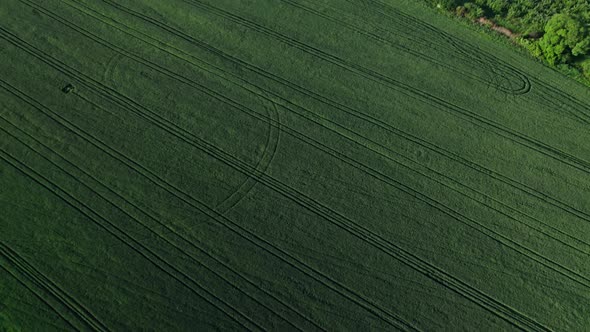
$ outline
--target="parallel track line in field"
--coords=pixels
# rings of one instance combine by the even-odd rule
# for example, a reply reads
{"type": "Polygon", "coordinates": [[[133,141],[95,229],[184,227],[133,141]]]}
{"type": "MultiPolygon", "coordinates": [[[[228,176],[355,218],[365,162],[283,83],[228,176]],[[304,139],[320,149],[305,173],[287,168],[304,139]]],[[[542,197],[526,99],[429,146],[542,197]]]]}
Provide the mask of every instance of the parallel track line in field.
{"type": "MultiPolygon", "coordinates": [[[[558,264],[552,264],[556,266],[549,265],[549,266],[545,263],[542,262],[537,259],[530,257],[533,259],[551,269],[555,270],[557,265],[558,268],[562,268],[563,270],[563,267],[558,264]]],[[[568,272],[572,273],[574,276],[570,275],[569,276],[570,279],[580,282],[580,281],[576,279],[575,275],[577,274],[575,272],[573,273],[565,268],[566,273],[562,271],[558,273],[565,274],[563,275],[568,276],[568,272]]],[[[498,241],[498,238],[496,238],[491,234],[484,231],[483,233],[492,238],[498,241]]],[[[435,207],[437,205],[432,205],[433,202],[429,202],[431,206],[435,207]]],[[[445,209],[441,210],[439,205],[439,210],[445,213],[445,209]]],[[[520,252],[519,250],[513,247],[511,248],[520,252]]],[[[530,256],[525,253],[521,253],[526,256],[530,256]]],[[[519,246],[523,249],[527,249],[521,246],[519,246]]],[[[450,211],[446,211],[447,215],[450,211]]],[[[457,214],[453,217],[457,218],[457,214]]],[[[508,247],[512,247],[509,244],[508,247]]],[[[434,203],[441,204],[437,202],[436,202],[434,203]]],[[[551,262],[550,260],[547,261],[551,262]]],[[[481,228],[480,231],[482,231],[481,228]]],[[[457,219],[460,220],[462,219],[457,219]]],[[[484,228],[485,230],[485,225],[484,228]]]]}
{"type": "MultiPolygon", "coordinates": [[[[280,126],[273,126],[272,123],[280,124],[280,118],[278,110],[274,102],[268,102],[269,98],[264,99],[260,98],[260,100],[271,104],[271,106],[266,107],[268,118],[273,120],[268,122],[268,134],[264,150],[260,158],[255,167],[257,169],[264,173],[266,173],[271,165],[277,152],[280,140],[280,126]]],[[[216,206],[215,209],[223,214],[230,210],[241,202],[254,187],[256,185],[257,181],[249,177],[235,191],[216,206]]]]}
{"type": "MultiPolygon", "coordinates": [[[[66,158],[21,129],[0,114],[0,119],[12,126],[13,128],[27,136],[36,143],[57,156],[67,164],[78,171],[83,176],[77,176],[68,171],[45,155],[22,140],[12,133],[0,126],[0,131],[4,132],[20,143],[36,153],[66,174],[75,181],[80,183],[102,199],[124,214],[138,224],[157,237],[161,239],[169,245],[180,252],[194,262],[208,270],[235,289],[249,297],[254,301],[298,330],[303,330],[282,316],[271,308],[264,304],[230,281],[227,277],[216,271],[205,263],[181,248],[164,236],[155,231],[143,222],[122,207],[98,192],[88,184],[79,179],[85,177],[89,178],[114,195],[140,212],[151,220],[165,229],[168,234],[173,234],[190,246],[211,259],[236,275],[236,276],[282,305],[294,311],[299,315],[302,315],[291,307],[257,285],[245,276],[233,269],[218,258],[173,229],[165,223],[130,201],[117,193],[111,188],[90,174],[71,162],[66,158]]],[[[320,329],[316,324],[315,328],[320,329]]],[[[310,322],[306,317],[302,316],[310,322]]],[[[220,210],[224,212],[227,210],[220,210]]]]}
{"type": "Polygon", "coordinates": [[[108,146],[86,133],[80,131],[66,120],[62,118],[55,112],[45,107],[40,106],[40,103],[28,101],[27,103],[56,121],[66,128],[115,159],[120,161],[128,167],[144,177],[154,184],[168,192],[190,206],[204,213],[222,225],[238,235],[248,240],[257,246],[319,282],[337,293],[369,311],[381,319],[395,327],[405,330],[418,330],[407,323],[406,323],[395,314],[389,312],[385,309],[380,308],[354,291],[341,284],[293,257],[281,249],[274,246],[269,242],[263,239],[251,232],[243,233],[244,228],[238,224],[228,219],[218,212],[208,207],[193,197],[163,180],[157,175],[136,162],[126,157],[121,153],[108,146]],[[211,217],[212,210],[220,218],[215,218],[211,217]]]}
{"type": "MultiPolygon", "coordinates": [[[[573,245],[555,237],[543,230],[517,219],[503,211],[501,211],[487,203],[486,200],[491,200],[497,204],[499,204],[511,211],[534,221],[560,234],[572,239],[577,243],[589,246],[586,242],[562,231],[538,219],[526,214],[474,189],[470,188],[455,180],[441,173],[427,167],[429,171],[434,172],[437,176],[442,177],[456,185],[461,186],[485,198],[477,200],[472,196],[449,186],[449,185],[422,173],[392,158],[390,155],[397,155],[394,151],[386,147],[325,118],[322,118],[323,121],[328,121],[337,126],[342,128],[347,131],[368,141],[370,144],[378,146],[378,149],[387,151],[391,154],[381,152],[349,137],[336,130],[329,128],[317,121],[304,116],[308,120],[336,133],[343,137],[388,159],[399,164],[413,172],[417,172],[421,175],[446,187],[499,213],[518,223],[520,223],[544,235],[549,237],[562,244],[581,253],[588,255],[588,251],[581,250],[573,245]]],[[[185,77],[178,78],[178,74],[169,71],[140,57],[134,56],[136,60],[160,72],[181,82],[202,90],[202,85],[190,80],[185,77]]],[[[142,40],[143,41],[197,67],[203,68],[196,64],[165,50],[158,46],[142,40]]],[[[284,104],[285,102],[302,109],[303,108],[275,95],[283,101],[282,106],[297,114],[297,113],[284,104]]],[[[405,159],[420,166],[425,167],[409,158],[402,156],[405,159]]],[[[305,109],[303,110],[314,117],[318,117],[318,115],[305,109]]],[[[260,95],[257,91],[241,86],[253,93],[260,95]]],[[[256,90],[261,89],[256,86],[256,90]]],[[[269,100],[271,103],[276,101],[269,100]]],[[[211,73],[211,70],[206,70],[211,73]]],[[[136,38],[139,37],[131,35],[136,38]]],[[[227,79],[227,77],[222,78],[227,79]]]]}
{"type": "MultiPolygon", "coordinates": [[[[417,263],[427,263],[426,267],[434,268],[436,272],[442,273],[442,276],[433,279],[433,272],[427,271],[418,268],[421,264],[413,264],[404,256],[408,254],[410,258],[415,258],[410,254],[402,250],[403,255],[400,258],[397,245],[389,243],[385,246],[372,240],[370,231],[361,228],[361,231],[368,231],[370,236],[368,236],[357,230],[358,225],[353,223],[352,227],[330,217],[333,212],[328,208],[324,207],[328,212],[321,213],[311,207],[310,199],[304,195],[300,195],[300,197],[308,198],[303,200],[297,200],[297,191],[291,198],[300,205],[318,214],[339,227],[362,239],[396,259],[415,269],[438,282],[444,286],[466,297],[470,300],[495,314],[500,317],[517,326],[526,326],[539,330],[546,329],[538,323],[519,313],[513,309],[484,294],[461,281],[432,266],[428,263],[418,258],[417,263]]],[[[275,186],[275,191],[281,192],[281,188],[275,186]]],[[[244,169],[237,169],[244,173],[244,169]]],[[[379,236],[372,238],[379,240],[379,236]]],[[[289,196],[286,191],[283,195],[289,196]]],[[[267,184],[270,189],[274,187],[267,184]]],[[[237,159],[236,162],[242,162],[237,159]]],[[[210,153],[206,150],[202,151],[210,153]]],[[[114,94],[109,97],[114,97],[114,94]]],[[[155,122],[156,126],[159,123],[155,122]]],[[[263,173],[262,178],[265,178],[263,173]]]]}
{"type": "MultiPolygon", "coordinates": [[[[566,91],[560,90],[543,79],[530,75],[524,75],[540,90],[533,96],[529,96],[528,100],[535,102],[539,104],[537,98],[542,99],[558,108],[559,111],[563,110],[563,104],[555,101],[561,99],[566,99],[573,110],[565,109],[572,117],[584,123],[590,123],[590,106],[587,102],[583,102],[566,91]],[[547,93],[552,93],[552,98],[547,97],[547,93]]],[[[401,12],[389,4],[378,0],[361,0],[374,3],[379,6],[385,11],[393,12],[398,17],[403,17],[409,22],[414,22],[419,25],[450,40],[454,40],[455,45],[462,44],[461,48],[468,50],[479,49],[477,46],[460,39],[410,15],[401,12]]],[[[500,59],[492,53],[484,52],[482,60],[487,61],[493,66],[498,65],[508,68],[516,73],[523,75],[522,71],[509,63],[500,59]]]]}
{"type": "Polygon", "coordinates": [[[109,331],[109,329],[87,308],[38,269],[30,263],[4,242],[0,240],[0,254],[14,266],[27,278],[44,290],[51,296],[57,299],[62,304],[89,328],[95,331],[109,331]]]}
{"type": "Polygon", "coordinates": [[[590,174],[590,162],[548,145],[536,139],[515,131],[499,123],[460,106],[451,103],[441,98],[397,80],[356,64],[353,64],[334,55],[326,53],[312,46],[303,43],[282,34],[230,13],[209,5],[205,5],[195,0],[181,0],[197,7],[238,24],[249,28],[262,34],[270,36],[280,41],[333,64],[346,70],[388,87],[429,104],[439,107],[444,111],[452,115],[472,123],[481,128],[493,132],[502,137],[570,166],[590,174]]]}
{"type": "MultiPolygon", "coordinates": [[[[484,225],[468,218],[468,222],[460,218],[457,219],[457,215],[449,214],[449,211],[445,211],[444,208],[449,208],[439,202],[433,201],[428,203],[431,198],[424,196],[427,200],[426,203],[436,208],[432,203],[441,204],[437,209],[453,217],[459,221],[467,225],[471,224],[470,227],[493,239],[502,243],[541,264],[575,281],[584,285],[587,278],[572,270],[519,244],[504,236],[490,229],[484,225]],[[505,240],[530,253],[528,254],[524,253],[513,246],[506,244],[505,240]],[[501,240],[496,236],[500,236],[503,240],[501,240]]],[[[205,91],[207,93],[213,97],[222,101],[228,102],[227,97],[211,95],[214,92],[198,83],[185,79],[187,78],[180,77],[157,65],[119,48],[107,42],[92,34],[82,30],[81,33],[111,49],[128,56],[145,65],[181,82],[188,84],[205,91]]],[[[70,25],[53,14],[49,12],[47,14],[67,25],[70,25]]],[[[234,103],[235,108],[242,109],[241,105],[234,103]]],[[[260,114],[254,112],[256,116],[260,117],[260,114]]],[[[451,212],[457,213],[451,209],[451,212]]],[[[73,29],[77,29],[74,25],[73,29]]],[[[41,10],[46,10],[44,9],[37,8],[41,10]]],[[[365,165],[360,166],[367,167],[365,165]]]]}
{"type": "MultiPolygon", "coordinates": [[[[478,191],[470,188],[457,181],[429,168],[428,169],[439,176],[451,181],[455,184],[466,188],[480,195],[484,196],[484,199],[477,200],[472,196],[456,189],[438,180],[433,179],[432,176],[421,173],[410,167],[394,159],[389,155],[371,148],[366,145],[355,140],[312,119],[315,123],[337,133],[341,136],[388,159],[397,163],[412,171],[416,172],[446,187],[495,211],[544,235],[549,237],[562,244],[582,253],[587,255],[589,253],[557,238],[543,230],[517,219],[503,211],[501,211],[485,202],[489,198],[497,204],[500,204],[514,213],[515,212],[532,220],[559,233],[575,240],[578,243],[589,245],[583,241],[531,216],[528,215],[478,191]]],[[[147,60],[132,54],[135,60],[181,82],[203,91],[203,86],[197,83],[159,66],[147,60]]],[[[365,137],[361,136],[362,138],[367,140],[371,144],[378,146],[378,149],[388,151],[396,155],[395,152],[365,137]]],[[[283,101],[301,108],[301,107],[283,99],[283,101]]],[[[188,61],[169,52],[168,53],[179,58],[184,61],[188,61]]],[[[403,158],[417,164],[412,159],[403,158]]],[[[332,123],[337,126],[343,128],[340,124],[332,123]]],[[[258,92],[245,88],[254,93],[258,92]]],[[[352,132],[354,136],[360,134],[352,132]]],[[[129,55],[128,51],[122,54],[129,55]]],[[[149,44],[155,47],[159,47],[157,45],[149,44]]],[[[316,117],[312,112],[306,111],[316,117]]],[[[324,122],[330,120],[323,118],[324,122]]],[[[351,131],[345,128],[343,129],[350,132],[351,131]]],[[[193,65],[198,65],[189,61],[193,65]]],[[[287,105],[282,106],[289,108],[287,105]]],[[[306,119],[311,120],[307,116],[306,119]]],[[[275,102],[271,99],[270,102],[275,102]]]]}
{"type": "MultiPolygon", "coordinates": [[[[377,126],[386,131],[466,166],[485,175],[511,186],[536,198],[586,221],[590,221],[590,215],[586,215],[583,211],[578,210],[529,186],[466,159],[452,152],[393,126],[367,114],[321,95],[307,89],[234,57],[177,30],[162,23],[153,20],[118,4],[112,4],[118,8],[159,27],[173,34],[221,57],[226,60],[231,61],[262,76],[289,87],[313,99],[333,107],[345,113],[377,126]]],[[[241,77],[225,71],[217,66],[212,65],[185,52],[133,29],[119,22],[112,21],[121,24],[127,28],[153,40],[169,47],[203,64],[223,73],[223,76],[194,62],[178,56],[162,48],[148,42],[136,36],[131,35],[180,59],[200,69],[221,77],[231,82],[225,75],[231,76],[246,84],[254,86],[259,89],[264,90],[247,81],[241,77]]],[[[539,220],[513,207],[508,208],[551,229],[572,239],[581,244],[588,245],[588,243],[539,220]]],[[[266,92],[280,98],[271,92],[266,92]]],[[[324,121],[330,121],[323,117],[324,121]]],[[[102,0],[106,3],[111,1],[102,0]]],[[[246,87],[237,83],[241,87],[246,87]]],[[[292,104],[300,108],[300,106],[292,104]]]]}
{"type": "Polygon", "coordinates": [[[57,196],[67,205],[73,208],[115,237],[119,240],[125,243],[132,249],[151,263],[163,272],[169,275],[197,295],[225,314],[243,328],[250,331],[257,330],[263,330],[248,318],[235,310],[204,288],[195,280],[172,266],[148,248],[136,240],[114,224],[97,213],[63,189],[8,153],[4,149],[0,149],[0,158],[17,170],[57,196]],[[198,290],[190,286],[189,283],[196,285],[198,290]],[[161,265],[166,265],[172,272],[161,265]],[[235,315],[230,314],[231,311],[235,311],[235,315]],[[160,263],[156,262],[157,259],[160,263]]]}
{"type": "MultiPolygon", "coordinates": [[[[377,0],[353,0],[352,3],[360,3],[365,4],[365,10],[374,12],[385,17],[391,18],[394,23],[400,19],[406,23],[405,29],[412,28],[412,24],[417,26],[413,32],[420,33],[426,31],[439,37],[454,47],[456,51],[467,59],[478,63],[510,83],[509,75],[519,77],[525,82],[524,89],[528,93],[531,89],[532,83],[535,83],[537,94],[527,96],[527,99],[543,107],[549,104],[554,106],[559,115],[566,114],[576,121],[586,124],[590,123],[590,106],[571,95],[552,86],[546,81],[530,75],[525,75],[522,70],[492,54],[481,49],[475,45],[443,31],[428,23],[417,18],[402,12],[388,4],[377,0]],[[563,98],[568,100],[572,109],[564,108],[563,98]],[[540,98],[544,103],[539,102],[540,98]],[[367,3],[371,3],[370,7],[367,3]]],[[[384,28],[370,22],[363,22],[385,32],[391,32],[391,28],[384,28]]],[[[400,30],[396,35],[406,37],[408,31],[400,30]]],[[[423,42],[433,43],[432,39],[423,39],[423,42]]],[[[408,41],[413,39],[408,36],[408,41]]],[[[495,85],[501,85],[498,81],[495,85]]],[[[293,2],[293,0],[282,0],[293,2]]]]}
{"type": "MultiPolygon", "coordinates": [[[[484,79],[470,71],[463,70],[459,68],[440,61],[433,57],[421,52],[416,51],[410,48],[394,42],[376,33],[367,30],[354,24],[349,23],[339,18],[317,10],[300,2],[289,0],[280,0],[294,7],[335,23],[359,34],[383,44],[399,49],[402,51],[423,59],[452,72],[458,73],[464,76],[488,85],[492,85],[491,81],[484,79]]],[[[519,95],[530,92],[530,85],[527,80],[522,80],[522,86],[516,89],[510,89],[500,85],[493,86],[498,90],[508,94],[519,95]]],[[[336,9],[330,8],[331,11],[339,12],[336,9]]],[[[508,82],[510,78],[504,77],[508,82]]],[[[472,60],[478,60],[474,58],[468,58],[472,60]]],[[[481,60],[476,62],[482,64],[481,60]]],[[[406,30],[405,35],[409,34],[406,30]]],[[[490,66],[489,69],[494,68],[490,66]]]]}
{"type": "Polygon", "coordinates": [[[4,269],[16,279],[20,283],[48,306],[69,325],[76,330],[83,330],[87,329],[100,332],[109,330],[103,323],[82,304],[70,295],[49,278],[28,262],[13,249],[3,241],[0,241],[0,267],[4,269]],[[49,302],[56,301],[58,305],[64,308],[67,313],[63,313],[54,305],[49,302]]]}

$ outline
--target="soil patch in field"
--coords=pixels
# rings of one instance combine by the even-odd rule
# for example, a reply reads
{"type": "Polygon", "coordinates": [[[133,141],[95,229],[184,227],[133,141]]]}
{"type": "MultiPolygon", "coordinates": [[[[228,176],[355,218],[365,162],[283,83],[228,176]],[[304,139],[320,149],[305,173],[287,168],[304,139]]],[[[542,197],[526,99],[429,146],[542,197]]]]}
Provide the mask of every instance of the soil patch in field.
{"type": "Polygon", "coordinates": [[[500,33],[510,38],[514,38],[519,36],[516,34],[514,32],[507,28],[497,25],[494,21],[489,19],[485,17],[481,17],[477,19],[477,22],[481,25],[490,27],[491,29],[500,33]]]}

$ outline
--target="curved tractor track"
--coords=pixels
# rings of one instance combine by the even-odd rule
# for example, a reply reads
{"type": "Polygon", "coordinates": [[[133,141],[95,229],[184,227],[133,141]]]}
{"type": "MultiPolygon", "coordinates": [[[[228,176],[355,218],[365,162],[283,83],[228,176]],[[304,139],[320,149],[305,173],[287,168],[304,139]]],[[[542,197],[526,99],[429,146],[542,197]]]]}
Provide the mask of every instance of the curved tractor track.
{"type": "Polygon", "coordinates": [[[354,331],[359,330],[493,330],[522,331],[584,330],[590,319],[578,313],[590,311],[590,204],[590,167],[588,97],[574,89],[562,91],[571,83],[485,38],[432,14],[410,1],[374,0],[264,0],[247,2],[227,0],[100,0],[6,0],[0,6],[0,90],[0,268],[10,281],[0,283],[0,329],[97,331],[136,330],[354,331]],[[35,303],[20,301],[14,294],[24,294],[35,303]]]}

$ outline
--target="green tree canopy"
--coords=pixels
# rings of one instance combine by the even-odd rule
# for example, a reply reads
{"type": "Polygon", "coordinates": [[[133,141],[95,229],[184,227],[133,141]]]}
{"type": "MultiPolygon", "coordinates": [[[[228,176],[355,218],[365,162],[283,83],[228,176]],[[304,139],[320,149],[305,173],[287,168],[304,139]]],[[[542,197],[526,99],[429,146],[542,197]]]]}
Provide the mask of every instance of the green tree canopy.
{"type": "Polygon", "coordinates": [[[581,65],[582,71],[586,78],[590,80],[590,58],[581,62],[581,65]]]}
{"type": "Polygon", "coordinates": [[[545,34],[539,42],[539,45],[548,62],[554,65],[558,63],[564,63],[570,61],[572,57],[584,55],[587,53],[590,47],[590,40],[587,29],[581,20],[567,14],[554,14],[545,26],[545,34]]]}

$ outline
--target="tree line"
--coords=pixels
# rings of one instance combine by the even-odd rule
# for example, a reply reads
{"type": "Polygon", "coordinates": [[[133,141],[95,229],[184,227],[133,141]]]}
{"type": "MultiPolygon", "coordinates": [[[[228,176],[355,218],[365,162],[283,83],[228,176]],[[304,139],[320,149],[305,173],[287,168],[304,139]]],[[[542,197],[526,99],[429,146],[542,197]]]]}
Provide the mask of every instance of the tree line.
{"type": "Polygon", "coordinates": [[[549,64],[563,69],[565,67],[583,74],[590,83],[590,0],[473,0],[469,1],[459,0],[426,0],[434,6],[451,11],[458,15],[473,20],[483,17],[494,20],[498,25],[508,28],[518,36],[517,41],[529,50],[532,55],[545,61],[549,64]]]}

